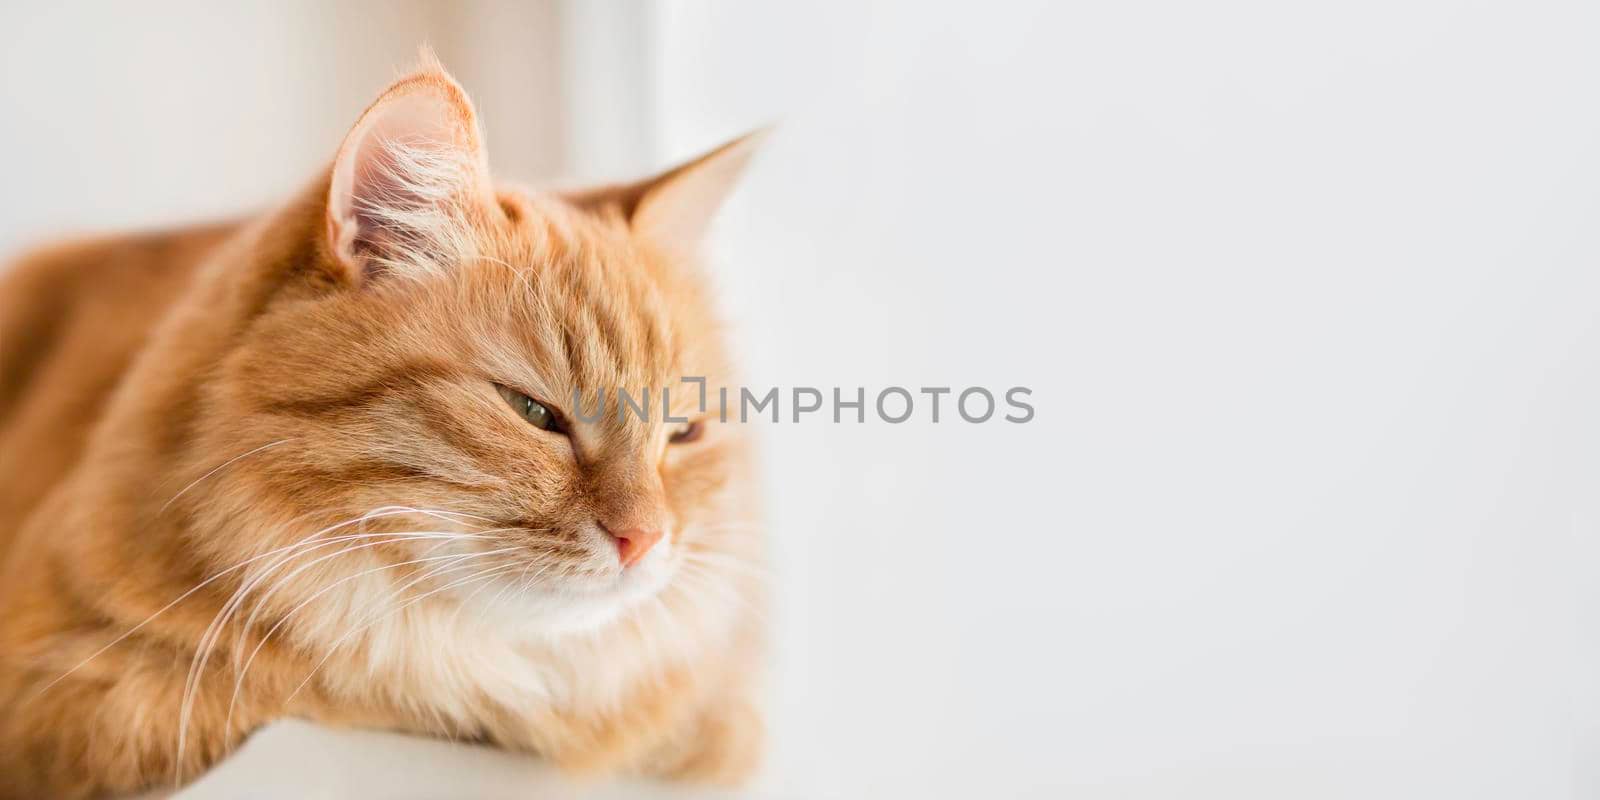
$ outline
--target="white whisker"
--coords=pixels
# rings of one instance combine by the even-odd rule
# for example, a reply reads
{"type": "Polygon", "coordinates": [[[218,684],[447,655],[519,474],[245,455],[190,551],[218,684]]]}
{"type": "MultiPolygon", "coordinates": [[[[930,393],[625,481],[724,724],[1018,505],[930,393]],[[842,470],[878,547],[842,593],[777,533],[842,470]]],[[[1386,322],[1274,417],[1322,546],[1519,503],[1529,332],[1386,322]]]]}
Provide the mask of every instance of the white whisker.
{"type": "MultiPolygon", "coordinates": [[[[226,576],[253,563],[306,545],[308,539],[350,523],[343,523],[291,544],[270,550],[222,570],[200,582],[121,634],[39,689],[36,694],[42,694],[121,642],[133,635],[160,616],[205,587],[226,576]]],[[[355,534],[348,536],[324,540],[325,544],[347,539],[364,538],[381,534],[355,534]]]]}
{"type": "Polygon", "coordinates": [[[305,687],[321,668],[345,641],[389,615],[402,611],[434,594],[479,580],[486,580],[521,566],[517,564],[508,564],[489,568],[476,574],[427,592],[380,616],[363,622],[339,638],[329,647],[328,651],[305,678],[288,697],[285,702],[291,702],[305,687]]]}
{"type": "MultiPolygon", "coordinates": [[[[411,565],[447,560],[453,565],[467,561],[514,551],[514,546],[484,552],[425,557],[367,569],[342,578],[319,590],[300,602],[281,617],[262,637],[243,664],[238,674],[230,703],[224,730],[230,729],[234,708],[250,667],[264,645],[295,614],[325,594],[348,582],[374,573],[411,565]]],[[[245,629],[252,627],[256,616],[254,611],[245,624],[245,629]]],[[[348,552],[348,548],[326,557],[321,560],[348,552]]],[[[423,579],[435,573],[424,573],[423,579]]],[[[310,564],[298,568],[303,570],[310,564]]],[[[261,608],[258,602],[257,611],[261,608]]]]}
{"type": "Polygon", "coordinates": [[[184,487],[165,503],[157,512],[157,516],[163,513],[177,500],[196,486],[229,466],[247,457],[294,440],[290,438],[276,441],[260,446],[230,459],[207,472],[184,487]]]}
{"type": "MultiPolygon", "coordinates": [[[[177,750],[174,760],[175,781],[182,781],[182,757],[186,749],[188,726],[203,672],[222,630],[250,592],[280,566],[295,558],[334,543],[341,538],[366,538],[391,534],[361,533],[318,542],[321,536],[341,528],[378,518],[407,514],[437,515],[428,511],[402,506],[386,506],[324,528],[305,537],[293,544],[271,552],[289,551],[267,567],[261,574],[241,585],[223,605],[203,635],[192,658],[181,703],[177,750]]],[[[224,571],[230,572],[267,555],[263,554],[224,571]]],[[[449,533],[464,538],[477,538],[477,534],[449,533]]],[[[156,613],[158,615],[184,599],[180,598],[156,613]]],[[[135,627],[136,631],[156,615],[135,627]]],[[[198,586],[186,593],[184,597],[198,590],[198,586]]],[[[215,580],[220,574],[201,584],[215,580]]],[[[132,630],[118,639],[131,635],[132,630]]]]}

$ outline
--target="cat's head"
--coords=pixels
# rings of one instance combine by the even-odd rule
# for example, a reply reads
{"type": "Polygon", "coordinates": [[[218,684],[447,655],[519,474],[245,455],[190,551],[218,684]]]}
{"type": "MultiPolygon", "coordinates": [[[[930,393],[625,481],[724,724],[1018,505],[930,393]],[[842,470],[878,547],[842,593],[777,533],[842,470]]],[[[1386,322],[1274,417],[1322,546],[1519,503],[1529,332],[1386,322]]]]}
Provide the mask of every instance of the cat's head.
{"type": "Polygon", "coordinates": [[[473,110],[461,87],[434,66],[392,85],[362,116],[337,153],[297,274],[242,330],[205,393],[197,472],[250,452],[195,491],[195,507],[236,520],[254,515],[264,536],[242,550],[215,539],[219,564],[276,552],[252,564],[251,575],[279,562],[274,582],[326,555],[327,561],[299,572],[297,597],[348,578],[343,601],[375,612],[428,592],[549,631],[592,628],[702,570],[752,535],[740,494],[748,478],[740,425],[719,422],[717,388],[732,379],[723,340],[695,254],[707,224],[752,151],[749,136],[640,183],[579,192],[531,192],[494,183],[473,110]],[[704,406],[700,387],[684,377],[706,378],[704,406]],[[627,389],[633,404],[619,403],[617,389],[627,389]]]}

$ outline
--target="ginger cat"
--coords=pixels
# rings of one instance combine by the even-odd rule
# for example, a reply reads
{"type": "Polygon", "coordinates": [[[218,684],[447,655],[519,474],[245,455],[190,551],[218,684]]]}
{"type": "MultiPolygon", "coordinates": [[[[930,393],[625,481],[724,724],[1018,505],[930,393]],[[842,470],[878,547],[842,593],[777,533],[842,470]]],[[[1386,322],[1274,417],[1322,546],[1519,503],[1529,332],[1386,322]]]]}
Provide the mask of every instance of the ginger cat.
{"type": "Polygon", "coordinates": [[[572,770],[738,781],[758,762],[763,542],[754,518],[752,460],[742,425],[719,422],[715,388],[733,382],[724,343],[695,254],[706,225],[754,148],[751,136],[641,183],[570,193],[529,192],[492,183],[473,108],[460,86],[426,55],[421,70],[391,85],[362,116],[321,178],[282,208],[239,223],[70,244],[34,254],[0,274],[0,798],[89,797],[190,781],[274,718],[288,716],[486,742],[539,755],[572,770]],[[647,387],[655,405],[647,418],[572,404],[647,387]],[[709,409],[681,376],[707,377],[709,409]],[[662,415],[660,388],[670,386],[673,418],[662,415]]]}

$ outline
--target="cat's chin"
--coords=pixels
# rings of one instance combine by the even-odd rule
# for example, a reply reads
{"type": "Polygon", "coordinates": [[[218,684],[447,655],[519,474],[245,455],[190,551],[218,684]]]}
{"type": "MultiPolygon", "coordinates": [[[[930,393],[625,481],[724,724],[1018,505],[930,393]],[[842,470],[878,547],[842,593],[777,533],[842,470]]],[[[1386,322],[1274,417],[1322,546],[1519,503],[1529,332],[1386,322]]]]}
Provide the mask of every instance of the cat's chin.
{"type": "Polygon", "coordinates": [[[607,578],[569,581],[559,585],[526,587],[511,585],[494,588],[484,594],[494,597],[492,602],[479,603],[468,611],[518,637],[557,637],[594,632],[610,625],[640,606],[650,602],[667,584],[673,568],[670,547],[661,547],[654,550],[636,565],[607,578]]]}

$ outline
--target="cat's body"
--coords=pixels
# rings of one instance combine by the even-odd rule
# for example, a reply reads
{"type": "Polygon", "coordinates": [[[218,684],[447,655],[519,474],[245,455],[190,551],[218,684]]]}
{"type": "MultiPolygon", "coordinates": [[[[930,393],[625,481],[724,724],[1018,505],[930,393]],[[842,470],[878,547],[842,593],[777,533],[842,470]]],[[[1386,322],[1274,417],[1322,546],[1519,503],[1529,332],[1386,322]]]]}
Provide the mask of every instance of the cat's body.
{"type": "Polygon", "coordinates": [[[173,232],[104,237],[41,249],[15,264],[0,268],[0,451],[9,457],[0,464],[0,548],[5,548],[32,510],[80,457],[90,431],[104,412],[102,399],[116,387],[153,327],[170,309],[203,258],[239,226],[229,223],[173,232]]]}
{"type": "Polygon", "coordinates": [[[495,187],[487,181],[470,104],[444,73],[432,66],[390,88],[352,133],[330,173],[285,207],[242,223],[68,245],[35,254],[0,275],[0,797],[91,796],[191,779],[272,718],[291,716],[477,740],[537,753],[574,769],[738,779],[752,768],[759,746],[760,538],[754,531],[749,447],[735,425],[713,425],[679,377],[705,375],[713,388],[731,377],[692,253],[700,228],[746,155],[740,144],[640,185],[557,197],[495,187]],[[644,421],[617,412],[588,423],[572,393],[654,386],[655,413],[644,421]],[[660,387],[673,388],[672,413],[703,420],[676,428],[661,416],[660,387]]]}

